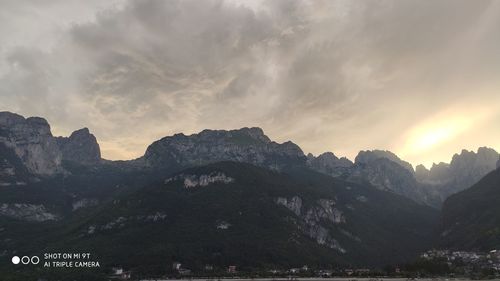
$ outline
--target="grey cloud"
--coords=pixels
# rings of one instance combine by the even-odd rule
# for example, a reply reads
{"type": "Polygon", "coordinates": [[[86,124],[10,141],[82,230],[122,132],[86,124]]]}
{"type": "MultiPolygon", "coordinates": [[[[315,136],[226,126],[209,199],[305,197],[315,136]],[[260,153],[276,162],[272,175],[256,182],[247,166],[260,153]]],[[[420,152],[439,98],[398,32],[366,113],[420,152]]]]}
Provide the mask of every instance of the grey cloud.
{"type": "MultiPolygon", "coordinates": [[[[10,66],[0,73],[0,99],[6,108],[46,116],[65,131],[78,125],[89,125],[105,143],[115,143],[113,150],[123,149],[121,155],[140,155],[148,143],[161,136],[181,131],[189,133],[206,128],[230,128],[246,126],[261,126],[274,138],[281,140],[294,139],[308,151],[319,152],[325,150],[341,151],[351,157],[358,149],[377,148],[399,149],[394,141],[425,116],[434,114],[451,103],[460,102],[477,86],[494,88],[500,70],[499,33],[500,7],[493,1],[372,1],[366,2],[342,1],[264,1],[250,8],[239,2],[223,1],[161,1],[143,0],[97,10],[90,21],[78,21],[63,30],[51,51],[39,51],[29,42],[30,48],[8,47],[3,63],[10,66]],[[37,101],[31,104],[22,101],[30,100],[37,101]]],[[[491,98],[491,92],[483,92],[481,98],[491,98]]]]}

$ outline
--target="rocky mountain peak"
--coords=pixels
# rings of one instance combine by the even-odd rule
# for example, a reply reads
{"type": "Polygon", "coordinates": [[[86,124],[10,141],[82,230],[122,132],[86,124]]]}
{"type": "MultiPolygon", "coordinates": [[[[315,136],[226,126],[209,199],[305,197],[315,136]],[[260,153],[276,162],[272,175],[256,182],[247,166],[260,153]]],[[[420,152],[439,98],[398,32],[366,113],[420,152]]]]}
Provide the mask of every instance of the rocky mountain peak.
{"type": "Polygon", "coordinates": [[[432,205],[436,204],[435,196],[418,184],[415,178],[421,174],[427,175],[430,172],[423,166],[417,167],[418,171],[418,175],[416,175],[411,164],[402,160],[391,151],[374,150],[372,151],[361,151],[356,158],[354,163],[345,157],[339,158],[331,152],[327,152],[315,157],[311,154],[308,155],[307,163],[312,169],[329,175],[362,184],[370,183],[375,188],[382,190],[390,191],[404,196],[417,202],[432,205]]]}
{"type": "Polygon", "coordinates": [[[438,163],[439,164],[433,163],[433,164],[429,171],[428,176],[427,178],[422,178],[422,182],[427,182],[440,184],[445,183],[449,181],[451,176],[450,165],[450,164],[442,162],[438,163]]]}
{"type": "Polygon", "coordinates": [[[456,154],[454,155],[450,164],[451,169],[460,169],[470,167],[468,166],[481,167],[485,166],[490,167],[495,166],[497,161],[499,160],[499,154],[494,149],[486,147],[479,147],[476,154],[474,151],[469,151],[464,149],[460,154],[456,154]]]}
{"type": "Polygon", "coordinates": [[[429,178],[430,170],[425,167],[424,165],[420,164],[415,167],[415,178],[419,181],[421,181],[429,178]]]}
{"type": "Polygon", "coordinates": [[[432,185],[434,190],[438,191],[442,199],[446,198],[450,195],[466,189],[474,184],[487,174],[497,168],[497,164],[499,160],[499,154],[494,149],[486,147],[481,147],[475,152],[464,149],[460,153],[453,156],[450,164],[445,163],[433,164],[427,176],[421,175],[416,179],[423,183],[432,185]]]}
{"type": "Polygon", "coordinates": [[[414,171],[411,164],[402,160],[396,155],[390,151],[376,150],[371,151],[360,151],[356,158],[353,166],[343,177],[349,180],[360,183],[364,183],[368,182],[373,186],[379,189],[393,192],[411,199],[417,202],[427,204],[433,206],[437,204],[437,197],[429,190],[418,183],[416,178],[428,174],[428,170],[423,166],[417,167],[417,172],[414,171]]]}
{"type": "Polygon", "coordinates": [[[485,147],[479,147],[477,153],[479,155],[485,154],[488,155],[494,154],[498,154],[493,148],[485,147]]]}
{"type": "MultiPolygon", "coordinates": [[[[49,124],[45,119],[37,117],[31,117],[26,119],[20,115],[8,112],[0,112],[0,143],[12,152],[18,159],[16,161],[22,162],[27,170],[32,174],[45,176],[54,174],[62,171],[61,162],[61,154],[51,133],[49,124]]],[[[9,162],[14,161],[11,156],[9,162]]],[[[11,173],[16,174],[16,170],[11,173]]],[[[5,156],[0,155],[3,159],[5,156]]]]}
{"type": "Polygon", "coordinates": [[[98,163],[101,159],[101,154],[99,145],[94,135],[90,133],[89,128],[84,128],[73,132],[68,138],[64,137],[58,137],[57,142],[62,153],[63,160],[70,161],[82,164],[93,164],[98,163]]]}
{"type": "MultiPolygon", "coordinates": [[[[264,133],[262,129],[257,127],[247,128],[249,127],[245,127],[240,129],[234,130],[214,130],[206,129],[197,134],[191,136],[197,136],[201,139],[205,140],[218,139],[224,139],[228,141],[232,141],[237,142],[239,141],[244,142],[251,142],[253,141],[265,143],[270,143],[271,141],[264,133]]],[[[185,135],[181,135],[185,137],[185,135]]]]}
{"type": "Polygon", "coordinates": [[[2,164],[0,168],[0,181],[7,185],[22,183],[32,180],[36,180],[40,176],[45,177],[68,172],[62,167],[62,160],[67,160],[84,164],[93,164],[98,163],[101,159],[100,149],[96,139],[86,128],[73,132],[70,137],[55,137],[52,135],[49,123],[44,119],[39,117],[33,117],[25,118],[18,114],[7,112],[0,112],[0,144],[2,152],[0,154],[0,161],[2,164]]]}
{"type": "Polygon", "coordinates": [[[23,116],[14,113],[8,112],[0,112],[0,128],[10,131],[11,133],[21,135],[29,131],[31,134],[43,136],[52,136],[49,123],[45,119],[38,117],[30,117],[25,119],[23,116]]]}
{"type": "Polygon", "coordinates": [[[27,126],[28,125],[29,126],[39,134],[42,135],[48,136],[52,136],[52,135],[49,123],[44,118],[36,117],[30,117],[26,119],[27,126]]]}
{"type": "Polygon", "coordinates": [[[92,135],[91,135],[89,129],[85,127],[85,128],[80,129],[73,132],[72,133],[69,138],[73,139],[82,138],[87,138],[89,136],[94,136],[92,135]]]}
{"type": "Polygon", "coordinates": [[[254,139],[259,140],[263,142],[271,142],[271,140],[265,135],[263,130],[261,128],[257,127],[252,127],[250,128],[246,127],[239,130],[242,134],[245,134],[254,139]]]}
{"type": "Polygon", "coordinates": [[[381,159],[387,159],[398,164],[403,167],[409,171],[413,174],[414,173],[413,166],[409,163],[400,159],[397,155],[390,151],[378,150],[369,150],[365,151],[360,151],[356,157],[355,159],[355,163],[358,164],[360,163],[367,164],[374,161],[381,159]]]}
{"type": "Polygon", "coordinates": [[[1,112],[0,113],[0,127],[7,127],[12,126],[12,125],[21,123],[25,121],[25,119],[23,116],[13,113],[5,111],[1,112]]]}
{"type": "Polygon", "coordinates": [[[496,164],[499,159],[499,154],[493,149],[485,147],[480,147],[482,148],[478,148],[477,153],[473,151],[464,150],[459,154],[454,155],[450,164],[450,170],[452,170],[453,174],[458,176],[463,175],[470,175],[481,174],[481,177],[488,173],[496,168],[496,164]]]}
{"type": "Polygon", "coordinates": [[[326,152],[321,154],[317,157],[318,160],[326,162],[331,162],[335,161],[337,165],[345,167],[349,167],[353,165],[354,163],[350,160],[345,157],[338,158],[334,153],[330,152],[326,152]]]}
{"type": "Polygon", "coordinates": [[[344,157],[338,158],[334,153],[330,152],[326,152],[321,154],[317,157],[315,157],[311,154],[308,155],[308,165],[314,169],[320,172],[334,176],[339,176],[347,172],[348,169],[353,166],[353,163],[348,159],[344,157]]]}
{"type": "Polygon", "coordinates": [[[324,159],[322,160],[328,161],[339,160],[339,158],[332,152],[325,152],[321,154],[316,158],[320,159],[324,159]]]}
{"type": "Polygon", "coordinates": [[[491,167],[492,163],[496,163],[499,159],[500,158],[500,154],[498,152],[491,148],[485,147],[480,147],[477,152],[477,157],[476,162],[486,166],[491,167]]]}
{"type": "Polygon", "coordinates": [[[260,128],[244,128],[235,130],[205,130],[197,134],[187,136],[178,134],[173,136],[167,137],[155,142],[149,146],[144,156],[146,164],[152,166],[189,166],[224,161],[246,162],[261,166],[278,168],[281,166],[300,163],[305,163],[306,159],[301,149],[295,144],[291,142],[286,142],[281,144],[271,141],[260,128]]]}

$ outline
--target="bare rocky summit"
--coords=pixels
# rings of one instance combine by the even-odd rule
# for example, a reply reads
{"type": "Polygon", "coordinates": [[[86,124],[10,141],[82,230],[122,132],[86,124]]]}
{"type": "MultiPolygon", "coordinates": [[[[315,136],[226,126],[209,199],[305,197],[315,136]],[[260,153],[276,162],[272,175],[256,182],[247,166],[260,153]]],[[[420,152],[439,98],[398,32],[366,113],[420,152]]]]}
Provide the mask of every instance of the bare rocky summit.
{"type": "Polygon", "coordinates": [[[416,175],[419,182],[426,184],[436,191],[443,200],[453,194],[461,191],[472,186],[488,173],[496,169],[499,158],[499,154],[493,149],[485,147],[479,147],[477,152],[464,150],[459,154],[455,154],[449,164],[445,163],[434,164],[429,171],[424,166],[419,166],[416,175]]]}
{"type": "Polygon", "coordinates": [[[79,130],[73,133],[69,138],[59,137],[54,137],[51,132],[50,125],[44,118],[34,117],[25,118],[20,115],[8,112],[0,112],[0,185],[22,185],[31,180],[38,180],[39,177],[50,177],[59,174],[64,174],[66,171],[63,166],[63,160],[67,160],[83,164],[94,164],[100,161],[100,149],[94,136],[89,133],[88,129],[79,130]]]}
{"type": "Polygon", "coordinates": [[[62,159],[68,161],[84,164],[95,164],[101,162],[101,157],[100,148],[98,143],[94,135],[90,133],[88,128],[84,128],[74,132],[68,137],[58,137],[57,142],[62,153],[62,159]]]}
{"type": "Polygon", "coordinates": [[[187,136],[183,134],[179,134],[161,139],[155,142],[148,147],[143,159],[147,166],[158,167],[184,167],[207,164],[222,161],[228,161],[243,162],[278,170],[285,166],[294,165],[305,165],[306,161],[306,157],[300,148],[295,144],[291,142],[286,142],[281,144],[270,140],[260,128],[244,128],[237,130],[205,130],[197,134],[187,136]]]}
{"type": "Polygon", "coordinates": [[[7,159],[7,157],[2,157],[4,162],[9,162],[14,170],[21,169],[12,163],[20,161],[29,172],[35,175],[46,176],[50,176],[63,171],[61,164],[62,156],[54,137],[52,136],[48,122],[44,119],[36,117],[25,118],[19,115],[8,112],[0,112],[0,143],[7,149],[14,152],[9,158],[17,157],[17,159],[7,159]]]}
{"type": "Polygon", "coordinates": [[[329,175],[335,176],[339,176],[346,173],[353,166],[353,162],[348,159],[344,157],[338,158],[334,153],[330,152],[325,152],[316,157],[315,158],[312,154],[308,154],[307,159],[308,157],[308,165],[315,170],[329,175]]]}

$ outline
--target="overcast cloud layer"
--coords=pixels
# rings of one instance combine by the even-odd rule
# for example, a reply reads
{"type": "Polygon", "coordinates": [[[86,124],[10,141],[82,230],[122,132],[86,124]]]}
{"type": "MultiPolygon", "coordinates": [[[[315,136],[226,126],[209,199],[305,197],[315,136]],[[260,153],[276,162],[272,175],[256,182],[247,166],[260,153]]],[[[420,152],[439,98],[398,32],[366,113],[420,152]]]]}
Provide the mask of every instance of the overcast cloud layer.
{"type": "Polygon", "coordinates": [[[278,141],[293,140],[307,152],[318,153],[329,151],[352,159],[360,149],[390,149],[413,164],[446,161],[463,148],[474,149],[480,146],[500,147],[500,1],[247,1],[51,1],[30,1],[0,0],[0,108],[29,116],[37,115],[48,119],[55,134],[67,135],[79,127],[89,127],[98,137],[104,156],[111,159],[127,159],[140,156],[153,140],[178,132],[193,133],[206,128],[229,129],[251,126],[261,126],[271,138],[278,141]]]}

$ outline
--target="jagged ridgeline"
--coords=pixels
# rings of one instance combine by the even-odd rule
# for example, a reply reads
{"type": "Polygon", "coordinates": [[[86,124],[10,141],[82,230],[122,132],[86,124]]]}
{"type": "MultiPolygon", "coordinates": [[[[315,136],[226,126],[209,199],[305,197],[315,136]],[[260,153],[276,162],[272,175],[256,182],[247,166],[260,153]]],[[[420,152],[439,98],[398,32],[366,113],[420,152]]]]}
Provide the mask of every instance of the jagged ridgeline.
{"type": "Polygon", "coordinates": [[[244,128],[237,130],[207,130],[188,136],[179,134],[158,140],[148,147],[143,157],[128,161],[110,161],[102,159],[97,141],[88,129],[77,130],[69,137],[53,137],[48,122],[41,118],[28,118],[2,111],[0,118],[0,244],[2,263],[16,253],[38,254],[51,250],[68,251],[75,250],[90,251],[98,256],[103,265],[102,271],[116,264],[140,272],[165,273],[172,261],[179,261],[195,270],[207,264],[218,266],[237,265],[244,268],[284,267],[308,264],[322,266],[345,265],[378,266],[409,261],[431,245],[439,214],[434,207],[441,203],[436,183],[417,176],[411,165],[388,151],[362,151],[353,162],[329,152],[319,156],[306,155],[292,142],[278,143],[269,139],[260,128],[244,128]]]}

